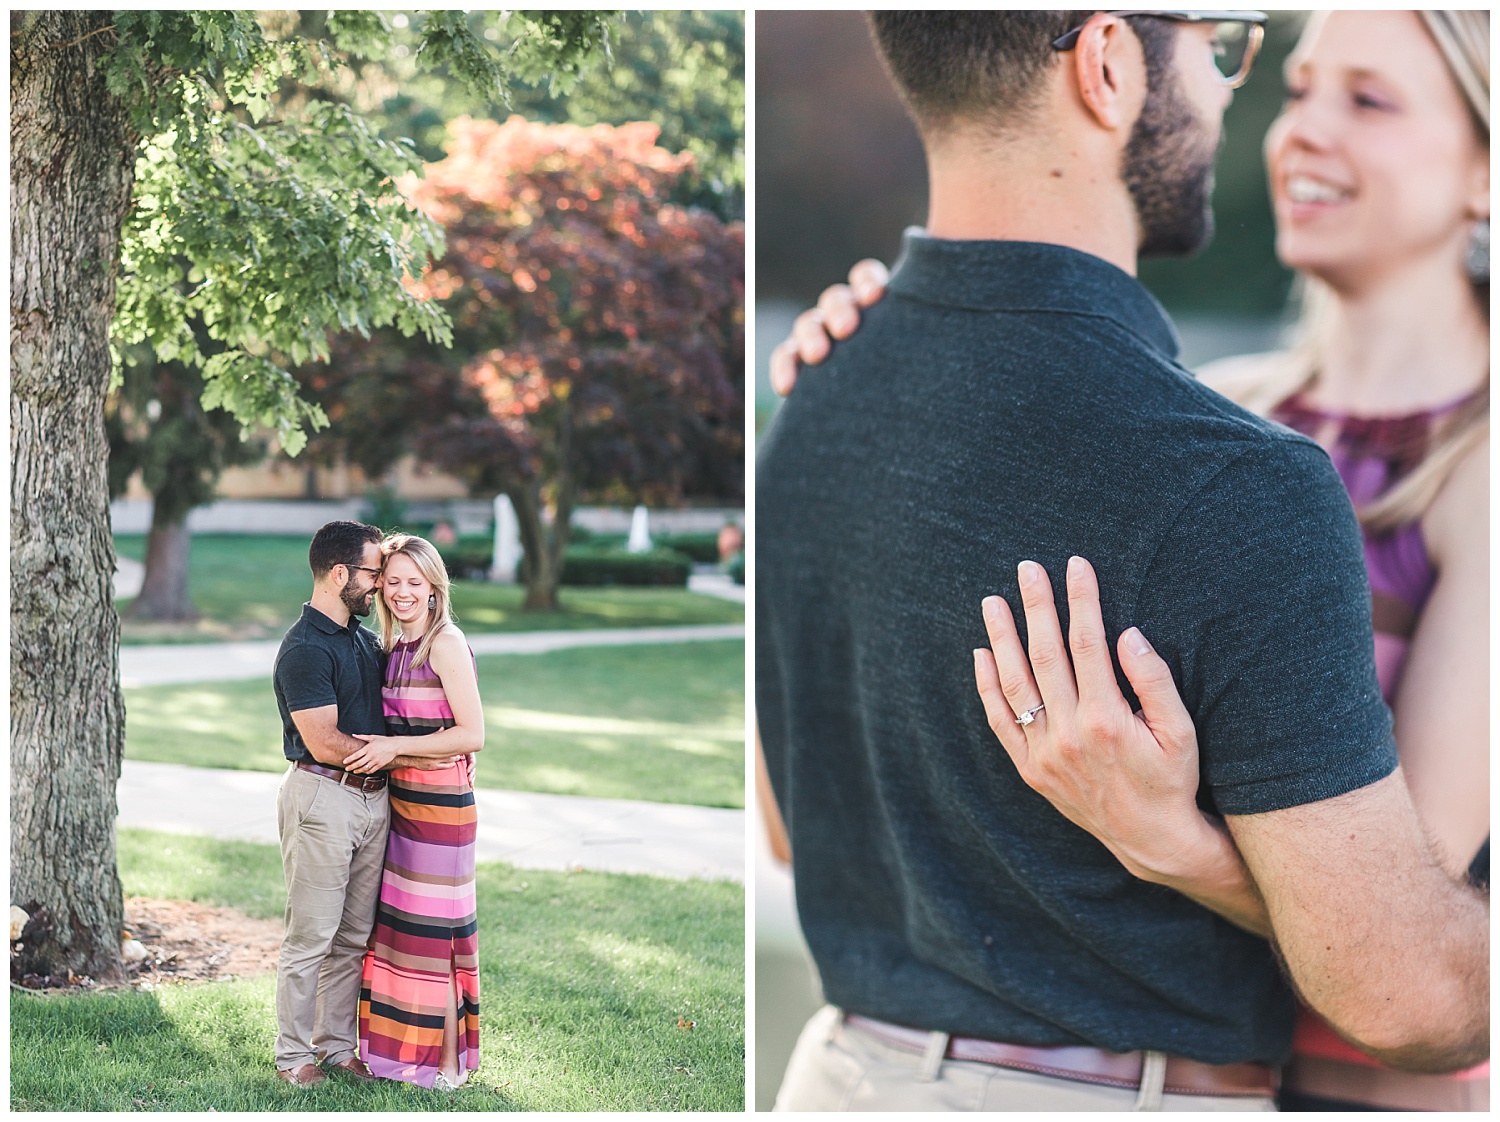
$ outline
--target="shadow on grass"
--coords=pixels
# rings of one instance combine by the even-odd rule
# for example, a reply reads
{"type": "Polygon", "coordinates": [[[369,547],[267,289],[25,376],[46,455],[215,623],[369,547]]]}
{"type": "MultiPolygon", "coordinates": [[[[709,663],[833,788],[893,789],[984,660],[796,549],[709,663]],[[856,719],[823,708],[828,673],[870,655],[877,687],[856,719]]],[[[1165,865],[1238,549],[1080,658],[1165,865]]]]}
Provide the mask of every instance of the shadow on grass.
{"type": "Polygon", "coordinates": [[[289,1087],[276,1078],[271,1048],[275,1033],[273,980],[172,987],[152,993],[124,992],[83,995],[14,995],[12,1001],[11,1110],[137,1111],[142,1110],[209,1111],[514,1109],[502,1093],[491,1087],[474,1086],[453,1097],[398,1084],[367,1086],[340,1077],[308,1091],[289,1087]]]}
{"type": "MultiPolygon", "coordinates": [[[[477,868],[481,1009],[481,1068],[470,1085],[451,1098],[402,1084],[361,1085],[335,1080],[307,1092],[284,1086],[273,1075],[274,978],[163,987],[151,993],[11,994],[12,1110],[547,1110],[664,1110],[741,1111],[744,1107],[744,893],[740,884],[593,873],[552,873],[487,862],[477,868]]],[[[276,847],[122,830],[121,870],[127,894],[143,893],[146,874],[156,877],[154,893],[178,898],[195,886],[205,903],[234,907],[265,898],[263,886],[280,873],[276,847]],[[203,880],[215,868],[223,879],[203,880]]]]}
{"type": "MultiPolygon", "coordinates": [[[[490,741],[478,759],[478,784],[485,787],[738,808],[744,807],[744,646],[739,640],[572,649],[537,655],[487,655],[477,661],[490,741]]],[[[184,685],[136,687],[127,690],[126,755],[128,759],[279,773],[285,770],[279,718],[268,678],[184,685]]]]}

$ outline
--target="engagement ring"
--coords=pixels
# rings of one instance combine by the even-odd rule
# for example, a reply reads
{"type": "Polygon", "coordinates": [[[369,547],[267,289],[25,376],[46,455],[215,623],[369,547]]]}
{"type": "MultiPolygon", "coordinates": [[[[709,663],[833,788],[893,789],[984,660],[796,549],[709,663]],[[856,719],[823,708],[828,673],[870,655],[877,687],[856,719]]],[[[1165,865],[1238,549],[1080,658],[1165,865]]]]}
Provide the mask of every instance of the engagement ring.
{"type": "Polygon", "coordinates": [[[1019,726],[1026,727],[1033,723],[1036,718],[1036,714],[1040,712],[1045,708],[1045,704],[1039,704],[1026,710],[1018,715],[1016,722],[1019,726]]]}

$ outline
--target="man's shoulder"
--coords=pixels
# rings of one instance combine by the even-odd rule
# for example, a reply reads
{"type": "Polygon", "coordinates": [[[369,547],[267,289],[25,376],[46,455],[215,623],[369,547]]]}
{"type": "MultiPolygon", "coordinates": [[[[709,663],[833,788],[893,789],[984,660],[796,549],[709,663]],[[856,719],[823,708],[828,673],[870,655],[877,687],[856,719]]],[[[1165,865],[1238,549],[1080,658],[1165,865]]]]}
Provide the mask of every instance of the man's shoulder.
{"type": "Polygon", "coordinates": [[[320,633],[309,622],[305,613],[300,615],[283,634],[278,653],[278,657],[293,648],[317,642],[320,633]]]}
{"type": "Polygon", "coordinates": [[[273,674],[280,677],[286,669],[305,670],[310,660],[331,661],[332,652],[322,632],[311,624],[304,614],[287,629],[281,641],[275,660],[273,674]]]}

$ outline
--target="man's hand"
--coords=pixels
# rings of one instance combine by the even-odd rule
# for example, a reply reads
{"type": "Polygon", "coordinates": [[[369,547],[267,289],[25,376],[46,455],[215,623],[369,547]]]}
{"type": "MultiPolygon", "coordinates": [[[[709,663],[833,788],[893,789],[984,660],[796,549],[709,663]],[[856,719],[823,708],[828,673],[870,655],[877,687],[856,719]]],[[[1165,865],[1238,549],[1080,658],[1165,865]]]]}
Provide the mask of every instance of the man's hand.
{"type": "Polygon", "coordinates": [[[346,770],[360,774],[369,774],[388,769],[403,747],[402,738],[377,735],[349,734],[364,744],[347,755],[343,765],[346,770]]]}

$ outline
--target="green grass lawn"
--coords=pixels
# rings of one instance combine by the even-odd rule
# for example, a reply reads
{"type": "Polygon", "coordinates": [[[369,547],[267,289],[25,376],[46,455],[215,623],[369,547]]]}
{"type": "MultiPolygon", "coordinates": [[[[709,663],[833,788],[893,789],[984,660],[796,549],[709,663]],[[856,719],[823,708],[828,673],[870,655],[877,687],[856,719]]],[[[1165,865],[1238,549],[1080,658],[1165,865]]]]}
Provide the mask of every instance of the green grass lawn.
{"type": "MultiPolygon", "coordinates": [[[[478,866],[481,1032],[481,1067],[471,1083],[451,1097],[401,1084],[355,1085],[338,1078],[307,1092],[285,1087],[273,1076],[274,984],[272,977],[233,982],[164,986],[152,992],[45,995],[11,992],[11,1109],[15,1111],[114,1110],[348,1110],[742,1111],[744,1104],[744,892],[738,884],[589,873],[545,873],[491,863],[478,866]]],[[[186,898],[270,917],[281,912],[279,855],[276,847],[122,830],[119,862],[127,893],[186,898]]]]}
{"type": "MultiPolygon", "coordinates": [[[[736,640],[571,649],[536,655],[493,655],[477,659],[486,719],[486,747],[479,755],[479,786],[554,793],[731,807],[744,807],[744,645],[736,640]]],[[[236,769],[282,771],[281,727],[270,679],[127,688],[126,758],[236,769]]]]}
{"type": "MultiPolygon", "coordinates": [[[[192,599],[204,618],[194,625],[123,622],[122,644],[197,642],[254,638],[279,638],[299,614],[311,591],[311,578],[307,563],[308,537],[297,536],[201,535],[193,537],[189,580],[192,599]]],[[[552,613],[522,612],[523,587],[460,580],[453,585],[453,610],[464,628],[475,633],[743,622],[743,605],[675,588],[562,588],[560,611],[552,613]]],[[[146,541],[143,535],[119,535],[114,540],[119,555],[143,561],[146,541]]],[[[119,600],[116,605],[123,613],[131,600],[119,600]]]]}

